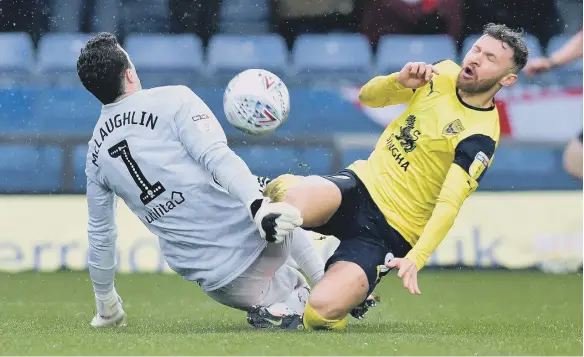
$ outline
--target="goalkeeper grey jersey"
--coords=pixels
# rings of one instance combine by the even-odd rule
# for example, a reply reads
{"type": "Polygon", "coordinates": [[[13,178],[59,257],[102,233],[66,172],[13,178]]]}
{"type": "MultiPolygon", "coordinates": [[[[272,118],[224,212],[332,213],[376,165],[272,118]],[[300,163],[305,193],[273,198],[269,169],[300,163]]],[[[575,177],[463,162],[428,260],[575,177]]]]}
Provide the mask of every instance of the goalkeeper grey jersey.
{"type": "Polygon", "coordinates": [[[133,212],[159,240],[162,253],[171,268],[186,279],[198,282],[204,290],[215,290],[225,285],[242,273],[257,257],[266,244],[260,236],[255,224],[249,216],[244,202],[261,196],[260,185],[244,163],[228,148],[224,132],[216,118],[204,102],[185,86],[169,86],[139,91],[117,102],[104,106],[89,143],[86,165],[88,210],[89,214],[88,234],[90,243],[89,266],[99,270],[115,269],[115,242],[117,235],[115,220],[115,196],[120,197],[133,212]]]}

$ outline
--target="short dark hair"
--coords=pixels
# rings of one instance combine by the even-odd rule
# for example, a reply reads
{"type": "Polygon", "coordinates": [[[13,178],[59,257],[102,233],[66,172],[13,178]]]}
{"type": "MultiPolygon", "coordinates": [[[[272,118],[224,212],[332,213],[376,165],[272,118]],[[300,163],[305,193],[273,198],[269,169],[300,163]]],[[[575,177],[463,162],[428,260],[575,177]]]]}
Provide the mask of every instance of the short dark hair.
{"type": "Polygon", "coordinates": [[[520,72],[525,66],[527,62],[529,51],[523,37],[525,33],[521,30],[514,30],[503,24],[498,24],[490,23],[484,26],[483,34],[501,41],[508,45],[514,51],[513,60],[515,65],[513,69],[515,73],[520,72]]]}
{"type": "Polygon", "coordinates": [[[77,61],[77,72],[81,82],[85,88],[95,96],[98,100],[104,104],[109,104],[115,101],[118,97],[124,93],[124,81],[125,71],[131,67],[131,63],[126,55],[119,46],[117,38],[112,33],[99,33],[88,41],[82,50],[77,61]]]}

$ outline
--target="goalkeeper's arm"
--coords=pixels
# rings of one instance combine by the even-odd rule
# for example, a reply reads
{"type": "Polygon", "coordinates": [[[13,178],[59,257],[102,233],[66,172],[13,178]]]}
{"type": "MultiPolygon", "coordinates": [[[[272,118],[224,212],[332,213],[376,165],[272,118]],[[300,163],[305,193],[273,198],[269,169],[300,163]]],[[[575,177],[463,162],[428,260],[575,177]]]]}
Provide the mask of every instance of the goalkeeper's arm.
{"type": "Polygon", "coordinates": [[[454,161],[447,175],[432,215],[425,227],[423,232],[418,241],[410,251],[405,258],[414,262],[418,270],[424,266],[431,255],[445,237],[452,226],[464,202],[476,189],[488,167],[494,154],[496,144],[490,137],[482,135],[471,135],[459,143],[456,149],[454,161]]]}
{"type": "Polygon", "coordinates": [[[271,242],[279,242],[285,239],[294,229],[302,224],[302,219],[298,210],[292,206],[284,203],[269,204],[269,198],[264,197],[257,177],[253,175],[244,161],[228,147],[225,134],[220,124],[208,106],[188,88],[184,87],[184,101],[175,118],[175,127],[177,136],[191,156],[211,173],[217,183],[235,197],[245,204],[251,217],[255,222],[262,237],[271,242]]]}
{"type": "Polygon", "coordinates": [[[87,182],[88,226],[89,253],[88,251],[88,267],[96,298],[100,300],[108,300],[117,296],[114,286],[114,278],[116,262],[116,251],[117,229],[115,222],[115,194],[107,188],[88,175],[87,182]]]}

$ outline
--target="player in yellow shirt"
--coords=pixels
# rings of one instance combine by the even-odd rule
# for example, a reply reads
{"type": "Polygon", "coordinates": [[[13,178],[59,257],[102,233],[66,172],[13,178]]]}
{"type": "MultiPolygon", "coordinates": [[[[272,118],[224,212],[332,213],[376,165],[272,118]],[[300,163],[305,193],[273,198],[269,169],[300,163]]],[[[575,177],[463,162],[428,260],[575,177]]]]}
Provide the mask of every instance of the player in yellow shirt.
{"type": "Polygon", "coordinates": [[[304,327],[336,329],[345,328],[349,311],[360,306],[390,268],[396,268],[405,288],[413,294],[420,294],[416,275],[450,229],[465,199],[474,191],[492,161],[500,136],[499,119],[493,96],[503,87],[513,85],[527,61],[528,51],[521,34],[503,25],[490,24],[485,27],[483,35],[466,55],[461,66],[448,60],[433,64],[409,63],[399,72],[373,78],[360,90],[360,102],[370,107],[380,107],[408,102],[406,110],[385,129],[369,159],[355,162],[346,169],[334,175],[304,177],[285,175],[278,177],[268,185],[265,193],[274,200],[290,203],[301,211],[305,228],[324,234],[333,235],[340,239],[340,245],[327,262],[324,278],[313,288],[304,313],[304,327]]]}

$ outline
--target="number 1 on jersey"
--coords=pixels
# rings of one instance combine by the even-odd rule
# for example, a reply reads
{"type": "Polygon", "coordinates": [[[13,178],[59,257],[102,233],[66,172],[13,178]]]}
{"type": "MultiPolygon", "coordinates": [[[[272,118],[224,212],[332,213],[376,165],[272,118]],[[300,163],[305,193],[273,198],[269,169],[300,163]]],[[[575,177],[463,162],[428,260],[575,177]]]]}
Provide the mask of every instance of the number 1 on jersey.
{"type": "Polygon", "coordinates": [[[141,191],[140,198],[143,204],[146,205],[159,196],[166,190],[160,182],[152,184],[147,180],[134,159],[131,154],[130,149],[126,140],[124,140],[108,148],[109,155],[113,158],[121,157],[132,178],[141,191]]]}

